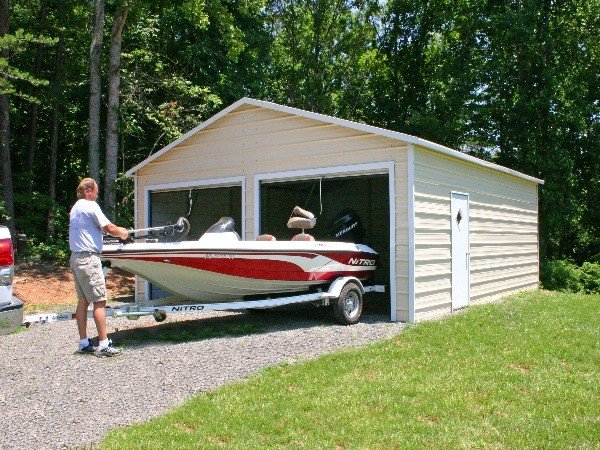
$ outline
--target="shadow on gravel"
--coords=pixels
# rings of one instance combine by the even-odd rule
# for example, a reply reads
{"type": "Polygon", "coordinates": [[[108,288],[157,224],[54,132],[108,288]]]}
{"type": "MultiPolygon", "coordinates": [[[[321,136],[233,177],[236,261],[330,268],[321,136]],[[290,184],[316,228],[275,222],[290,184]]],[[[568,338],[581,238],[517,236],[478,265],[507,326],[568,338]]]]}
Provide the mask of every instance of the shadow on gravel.
{"type": "MultiPolygon", "coordinates": [[[[109,335],[116,346],[141,347],[156,345],[162,345],[166,342],[179,343],[217,338],[232,337],[298,329],[306,329],[323,326],[342,326],[335,322],[329,308],[310,305],[292,305],[272,309],[256,310],[189,320],[170,322],[158,323],[125,330],[116,330],[109,335]]],[[[372,324],[376,323],[389,322],[389,305],[375,301],[365,303],[361,322],[372,324]]]]}

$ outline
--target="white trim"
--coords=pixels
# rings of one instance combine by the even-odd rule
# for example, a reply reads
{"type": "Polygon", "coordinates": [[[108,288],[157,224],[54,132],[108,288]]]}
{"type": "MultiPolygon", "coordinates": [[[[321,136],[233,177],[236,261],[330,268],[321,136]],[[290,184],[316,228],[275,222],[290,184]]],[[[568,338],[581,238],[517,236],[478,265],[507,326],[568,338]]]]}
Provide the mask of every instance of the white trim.
{"type": "MultiPolygon", "coordinates": [[[[163,192],[173,190],[182,190],[188,188],[212,188],[236,186],[241,186],[241,228],[242,236],[245,236],[246,220],[246,177],[229,177],[222,178],[199,180],[195,180],[171,183],[155,184],[145,186],[144,191],[145,204],[146,210],[144,228],[150,227],[149,221],[150,217],[150,196],[151,192],[163,192]]],[[[150,302],[150,283],[146,281],[145,301],[150,302]]]]}
{"type": "MultiPolygon", "coordinates": [[[[471,228],[470,205],[470,197],[469,193],[465,192],[456,191],[450,190],[450,205],[451,235],[452,237],[452,195],[461,195],[467,197],[467,217],[469,221],[469,227],[467,237],[468,262],[467,279],[467,303],[466,307],[470,306],[471,303],[470,298],[470,277],[471,273],[470,264],[470,242],[471,228]]],[[[451,294],[451,312],[455,312],[454,304],[454,300],[451,294]]],[[[452,284],[452,278],[453,274],[451,269],[451,286],[452,284]]],[[[451,251],[451,265],[453,256],[451,251]]],[[[452,251],[452,245],[451,248],[452,251]]]]}
{"type": "Polygon", "coordinates": [[[382,173],[387,173],[394,163],[392,160],[385,162],[381,162],[362,164],[326,167],[311,169],[258,174],[255,175],[255,179],[257,178],[261,181],[283,181],[292,179],[296,180],[304,178],[310,178],[315,176],[326,175],[330,178],[335,177],[343,177],[341,176],[356,174],[357,172],[373,174],[382,173]]]}
{"type": "Polygon", "coordinates": [[[390,242],[389,243],[389,254],[390,266],[389,270],[390,282],[390,290],[389,288],[390,297],[391,321],[395,322],[398,321],[397,314],[397,294],[396,271],[396,258],[397,254],[396,245],[396,209],[395,186],[395,182],[396,178],[395,173],[395,165],[393,161],[388,163],[388,175],[389,229],[390,242]]]}
{"type": "MultiPolygon", "coordinates": [[[[138,222],[139,217],[138,212],[138,175],[133,175],[134,183],[134,218],[133,229],[140,228],[138,222]]],[[[139,293],[138,286],[139,276],[135,274],[134,281],[134,299],[136,299],[136,303],[139,293]]]]}
{"type": "Polygon", "coordinates": [[[328,167],[302,170],[258,174],[254,176],[254,233],[256,238],[260,233],[260,213],[261,209],[260,200],[260,189],[262,181],[273,182],[296,180],[316,177],[331,178],[377,174],[387,174],[389,185],[389,200],[390,265],[390,283],[391,321],[397,321],[396,274],[395,262],[396,258],[396,224],[395,217],[396,213],[395,192],[395,165],[393,161],[375,163],[328,167]]]}
{"type": "Polygon", "coordinates": [[[261,215],[260,214],[261,209],[260,196],[260,189],[261,179],[256,176],[254,178],[253,194],[254,200],[254,240],[260,235],[260,230],[261,226],[260,219],[261,215]]]}
{"type": "Polygon", "coordinates": [[[211,179],[187,181],[168,183],[149,185],[145,186],[145,190],[160,191],[176,190],[188,188],[201,187],[224,187],[237,185],[241,184],[245,188],[245,177],[240,176],[238,177],[232,177],[211,179]]]}
{"type": "Polygon", "coordinates": [[[408,254],[409,258],[408,265],[408,296],[409,294],[408,303],[409,313],[408,321],[415,324],[415,214],[414,191],[415,178],[414,169],[414,148],[413,144],[408,144],[407,153],[407,196],[408,218],[408,254]]]}
{"type": "Polygon", "coordinates": [[[268,102],[245,97],[232,104],[157,152],[127,171],[125,175],[132,176],[138,170],[177,145],[242,105],[251,105],[320,121],[390,138],[421,146],[463,160],[539,184],[545,184],[542,180],[496,164],[491,163],[439,144],[406,134],[380,128],[334,117],[268,102]]]}
{"type": "MultiPolygon", "coordinates": [[[[144,228],[148,228],[150,223],[149,221],[150,215],[150,195],[151,191],[150,191],[147,186],[144,190],[145,208],[145,213],[144,228]]],[[[145,302],[150,302],[150,282],[146,280],[145,285],[145,293],[144,298],[145,302]]]]}
{"type": "Polygon", "coordinates": [[[540,254],[540,231],[539,208],[539,188],[540,187],[536,186],[536,216],[537,228],[536,232],[537,232],[536,238],[537,244],[537,264],[538,270],[537,285],[540,290],[541,265],[540,254]]]}

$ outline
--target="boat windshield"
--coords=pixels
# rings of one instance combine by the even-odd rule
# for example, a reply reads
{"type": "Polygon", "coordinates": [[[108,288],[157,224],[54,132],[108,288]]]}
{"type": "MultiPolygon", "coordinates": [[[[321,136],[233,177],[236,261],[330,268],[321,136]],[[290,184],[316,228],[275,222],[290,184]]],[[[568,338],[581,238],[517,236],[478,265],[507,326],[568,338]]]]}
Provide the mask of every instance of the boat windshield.
{"type": "Polygon", "coordinates": [[[232,217],[222,217],[219,221],[210,227],[205,233],[218,233],[233,232],[235,228],[235,223],[232,217]]]}

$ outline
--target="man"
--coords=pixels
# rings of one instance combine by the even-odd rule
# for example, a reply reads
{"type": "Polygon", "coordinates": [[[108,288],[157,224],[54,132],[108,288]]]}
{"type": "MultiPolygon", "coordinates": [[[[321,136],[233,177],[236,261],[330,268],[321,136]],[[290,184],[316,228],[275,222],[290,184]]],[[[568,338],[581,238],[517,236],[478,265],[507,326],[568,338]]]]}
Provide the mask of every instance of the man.
{"type": "Polygon", "coordinates": [[[71,252],[70,265],[74,278],[78,299],[76,318],[80,339],[78,353],[107,357],[118,355],[122,351],[114,347],[107,336],[106,315],[105,307],[107,298],[105,282],[99,255],[102,250],[102,230],[115,237],[126,239],[128,234],[126,229],[112,224],[106,217],[96,202],[98,195],[98,185],[92,178],[85,178],[79,184],[77,190],[78,200],[70,211],[69,236],[69,244],[71,252]],[[97,348],[92,345],[87,336],[87,311],[89,303],[93,303],[93,316],[98,333],[99,344],[97,348]]]}

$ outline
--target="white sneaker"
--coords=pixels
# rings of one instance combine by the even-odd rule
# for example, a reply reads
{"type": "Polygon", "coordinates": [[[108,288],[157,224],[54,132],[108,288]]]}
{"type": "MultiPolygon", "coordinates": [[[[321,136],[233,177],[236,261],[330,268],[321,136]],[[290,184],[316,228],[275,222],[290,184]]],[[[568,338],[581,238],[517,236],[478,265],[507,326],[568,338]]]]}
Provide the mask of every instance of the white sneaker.
{"type": "Polygon", "coordinates": [[[94,354],[99,357],[109,357],[116,356],[122,353],[122,349],[116,348],[112,346],[112,342],[110,339],[109,342],[108,346],[101,348],[97,348],[94,354]]]}

